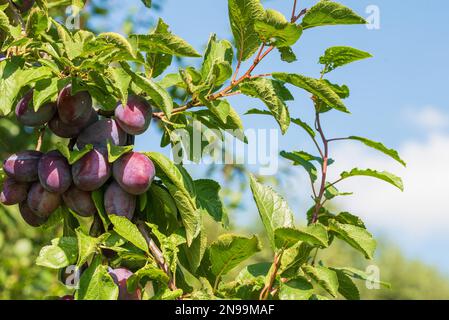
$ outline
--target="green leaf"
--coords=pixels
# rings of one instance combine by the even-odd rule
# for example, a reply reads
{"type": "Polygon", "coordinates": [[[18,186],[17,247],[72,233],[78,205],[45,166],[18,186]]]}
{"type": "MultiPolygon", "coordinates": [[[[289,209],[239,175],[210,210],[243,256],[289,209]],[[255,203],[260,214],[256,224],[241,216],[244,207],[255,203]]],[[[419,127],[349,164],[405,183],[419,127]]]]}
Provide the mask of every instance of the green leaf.
{"type": "Polygon", "coordinates": [[[302,274],[302,271],[300,271],[301,266],[308,262],[309,258],[311,252],[314,247],[311,246],[306,243],[302,242],[298,242],[293,246],[284,250],[281,260],[281,264],[279,269],[279,273],[284,277],[290,278],[294,278],[298,276],[298,274],[302,274]]]}
{"type": "Polygon", "coordinates": [[[147,194],[148,198],[147,203],[147,216],[149,221],[159,226],[160,231],[165,230],[168,235],[177,229],[178,229],[179,225],[177,218],[178,214],[178,210],[175,202],[173,198],[170,194],[168,190],[162,186],[156,183],[152,183],[149,191],[147,194]]]}
{"type": "Polygon", "coordinates": [[[221,198],[219,194],[221,187],[219,183],[213,180],[206,179],[194,180],[199,206],[199,207],[205,210],[215,221],[220,222],[224,225],[227,225],[228,219],[226,208],[224,206],[221,198]]]}
{"type": "Polygon", "coordinates": [[[366,138],[355,136],[351,136],[347,139],[358,141],[366,145],[367,146],[379,151],[389,156],[400,163],[404,166],[406,166],[406,164],[404,160],[402,160],[399,154],[396,150],[387,148],[386,146],[379,142],[377,142],[370,140],[366,138]]]}
{"type": "Polygon", "coordinates": [[[147,73],[147,77],[151,78],[155,78],[162,74],[171,64],[173,60],[173,56],[168,54],[156,53],[151,53],[147,54],[147,61],[146,65],[147,73]]]}
{"type": "Polygon", "coordinates": [[[344,224],[332,221],[330,221],[329,226],[330,226],[330,230],[336,233],[337,237],[343,240],[358,251],[362,252],[367,259],[372,259],[377,246],[377,244],[370,233],[364,228],[349,224],[344,224]]]}
{"type": "Polygon", "coordinates": [[[201,70],[202,78],[205,79],[209,78],[211,73],[213,70],[215,65],[222,62],[226,62],[231,66],[233,59],[233,50],[232,45],[229,41],[225,40],[217,40],[216,34],[212,34],[209,40],[204,56],[204,60],[202,64],[201,70]]]}
{"type": "Polygon", "coordinates": [[[124,70],[121,68],[112,68],[112,67],[108,69],[108,73],[109,73],[116,89],[118,90],[120,100],[123,105],[127,105],[128,94],[128,90],[132,79],[130,75],[124,70]]]}
{"type": "Polygon", "coordinates": [[[42,266],[53,269],[58,269],[72,265],[76,263],[78,252],[77,239],[74,237],[63,237],[61,238],[53,239],[51,245],[43,247],[40,252],[36,260],[36,265],[42,266]]]}
{"type": "Polygon", "coordinates": [[[286,227],[293,227],[293,213],[284,199],[270,188],[259,183],[253,175],[250,175],[250,186],[260,215],[269,239],[273,249],[276,249],[274,231],[279,228],[286,227]]]}
{"type": "Polygon", "coordinates": [[[119,289],[115,283],[113,279],[108,272],[108,267],[104,265],[101,265],[101,256],[94,260],[94,261],[82,274],[80,280],[80,285],[79,290],[76,291],[75,296],[75,300],[117,300],[119,292],[119,289]]]}
{"type": "Polygon", "coordinates": [[[376,171],[371,169],[361,169],[355,168],[348,172],[345,172],[341,173],[341,179],[346,179],[350,177],[359,176],[367,176],[379,179],[391,184],[399,189],[404,192],[404,188],[403,184],[402,179],[398,177],[391,173],[385,171],[383,172],[376,171]]]}
{"type": "Polygon", "coordinates": [[[336,272],[339,284],[339,286],[338,290],[341,295],[348,300],[360,300],[360,295],[359,291],[357,287],[354,283],[351,278],[342,271],[332,268],[330,268],[336,272]]]}
{"type": "Polygon", "coordinates": [[[148,247],[147,243],[145,239],[138,229],[136,225],[135,225],[125,217],[114,215],[109,215],[109,219],[110,219],[114,227],[114,231],[121,236],[143,251],[148,252],[148,247]]]}
{"type": "Polygon", "coordinates": [[[333,267],[332,269],[336,271],[339,271],[344,273],[348,276],[350,277],[358,280],[369,281],[380,284],[381,285],[385,288],[391,288],[391,284],[390,284],[386,282],[380,281],[370,276],[363,271],[353,268],[347,267],[339,268],[333,267]]]}
{"type": "Polygon", "coordinates": [[[109,140],[107,142],[108,157],[108,161],[109,163],[113,163],[117,160],[122,156],[130,152],[134,149],[134,145],[122,146],[118,146],[114,144],[109,140]]]}
{"type": "Polygon", "coordinates": [[[189,44],[181,38],[173,34],[169,30],[169,26],[160,18],[157,25],[153,32],[147,35],[130,35],[130,39],[136,43],[138,48],[142,51],[150,53],[162,53],[175,56],[190,57],[200,57],[201,55],[189,44]]]}
{"type": "Polygon", "coordinates": [[[259,241],[256,236],[249,238],[226,234],[220,236],[216,241],[211,244],[207,251],[208,257],[211,264],[210,270],[214,276],[218,279],[225,275],[240,264],[261,250],[259,241]]]}
{"type": "Polygon", "coordinates": [[[296,278],[285,283],[281,283],[279,294],[279,298],[282,300],[309,300],[313,293],[313,285],[304,277],[300,276],[296,278]]]}
{"type": "Polygon", "coordinates": [[[361,24],[366,24],[366,20],[355,13],[350,9],[338,3],[332,1],[326,0],[321,0],[307,12],[302,21],[302,25],[304,29],[328,25],[338,25],[361,24]]]}
{"type": "Polygon", "coordinates": [[[316,160],[313,158],[308,154],[304,152],[289,152],[283,151],[279,154],[284,158],[293,161],[295,166],[301,166],[306,170],[309,175],[311,180],[314,182],[317,180],[317,170],[315,166],[311,163],[311,160],[316,160]]]}
{"type": "Polygon", "coordinates": [[[173,101],[171,97],[166,90],[156,83],[151,80],[133,72],[128,65],[122,64],[122,66],[131,76],[135,84],[145,93],[149,96],[156,106],[162,110],[166,114],[167,118],[171,118],[171,113],[173,109],[173,101]]]}
{"type": "Polygon", "coordinates": [[[152,4],[152,0],[142,0],[142,2],[147,8],[151,8],[152,4]]]}
{"type": "Polygon", "coordinates": [[[105,32],[100,34],[99,34],[96,40],[97,42],[104,41],[105,43],[112,44],[115,48],[120,50],[132,57],[136,57],[136,54],[134,49],[130,42],[123,36],[120,34],[113,32],[105,32]]]}
{"type": "Polygon", "coordinates": [[[264,9],[259,0],[228,0],[228,8],[231,27],[237,49],[238,60],[245,61],[253,55],[261,43],[261,41],[255,29],[255,22],[264,17],[264,9]]]}
{"type": "Polygon", "coordinates": [[[337,188],[329,183],[326,183],[327,186],[326,187],[324,195],[327,200],[329,200],[333,199],[338,196],[348,196],[354,194],[350,192],[339,192],[337,188]]]}
{"type": "Polygon", "coordinates": [[[138,287],[140,282],[143,280],[146,282],[149,281],[156,281],[162,284],[168,283],[169,279],[166,273],[160,269],[152,265],[149,264],[144,267],[136,271],[127,281],[127,290],[130,292],[134,292],[138,287]]]}
{"type": "Polygon", "coordinates": [[[373,57],[368,53],[351,47],[341,46],[336,47],[331,47],[326,50],[324,55],[319,58],[319,63],[326,66],[325,73],[330,72],[337,68],[348,64],[357,61],[373,57]]]}
{"type": "Polygon", "coordinates": [[[276,246],[279,248],[287,248],[291,247],[300,241],[305,242],[311,245],[323,247],[328,247],[328,242],[329,242],[327,230],[323,225],[317,223],[309,226],[305,228],[298,229],[292,228],[279,228],[275,230],[275,236],[276,246]]]}
{"type": "Polygon", "coordinates": [[[60,142],[58,142],[57,145],[57,150],[67,159],[69,164],[72,165],[76,162],[82,158],[93,149],[93,145],[88,144],[81,150],[74,150],[70,151],[68,147],[69,146],[67,146],[60,142]]]}
{"type": "Polygon", "coordinates": [[[105,213],[104,200],[104,194],[103,190],[99,189],[92,192],[92,199],[102,222],[105,230],[108,230],[108,228],[110,224],[110,220],[106,212],[105,213]]]}
{"type": "Polygon", "coordinates": [[[87,235],[79,229],[76,230],[78,249],[78,257],[77,266],[80,267],[85,263],[87,262],[91,255],[95,253],[97,250],[100,239],[91,237],[87,235]]]}
{"type": "Polygon", "coordinates": [[[280,53],[281,57],[281,60],[287,62],[287,63],[291,63],[297,61],[297,58],[291,47],[279,47],[281,48],[277,48],[280,53]]]}
{"type": "Polygon", "coordinates": [[[32,38],[36,37],[42,33],[46,32],[50,25],[50,22],[47,15],[44,12],[37,8],[33,8],[29,13],[26,25],[26,32],[27,36],[32,38]]]}
{"type": "Polygon", "coordinates": [[[263,19],[256,21],[254,27],[261,40],[265,43],[272,45],[276,47],[288,47],[294,45],[298,41],[302,34],[302,27],[294,23],[288,22],[284,16],[279,12],[275,10],[267,9],[265,15],[263,19]]]}
{"type": "Polygon", "coordinates": [[[183,223],[186,229],[187,242],[189,246],[199,233],[201,229],[201,215],[196,204],[196,194],[194,182],[182,166],[176,165],[163,155],[159,153],[149,152],[150,153],[145,153],[153,162],[155,164],[157,176],[160,177],[173,197],[180,212],[183,223]]]}
{"type": "Polygon", "coordinates": [[[335,220],[343,224],[348,224],[360,227],[361,228],[366,229],[365,225],[362,220],[358,217],[350,213],[346,212],[342,212],[335,216],[335,220]]]}
{"type": "Polygon", "coordinates": [[[255,78],[257,79],[246,80],[239,85],[241,92],[246,95],[257,98],[263,101],[266,106],[267,106],[278,123],[283,134],[285,134],[290,124],[290,118],[289,111],[282,97],[282,86],[277,82],[273,80],[264,78],[255,78]]]}
{"type": "Polygon", "coordinates": [[[309,92],[320,99],[324,101],[329,107],[333,108],[342,112],[349,113],[349,112],[343,103],[340,98],[333,90],[324,80],[315,79],[307,77],[297,74],[277,73],[273,73],[273,77],[281,81],[287,82],[293,85],[303,89],[309,92]]]}
{"type": "Polygon", "coordinates": [[[10,24],[8,16],[1,10],[0,11],[0,30],[2,30],[7,35],[11,34],[10,33],[10,24]]]}
{"type": "Polygon", "coordinates": [[[319,266],[311,266],[307,265],[302,267],[303,271],[311,278],[317,282],[321,287],[334,297],[338,297],[337,296],[339,285],[338,278],[336,272],[332,270],[325,267],[319,266]]]}
{"type": "Polygon", "coordinates": [[[182,255],[183,253],[188,264],[184,264],[187,266],[190,266],[189,271],[195,274],[201,263],[207,248],[208,243],[206,231],[203,227],[200,233],[192,242],[190,246],[185,245],[181,246],[182,250],[182,255]]]}
{"type": "Polygon", "coordinates": [[[33,105],[35,110],[37,110],[44,104],[51,101],[56,101],[59,90],[64,86],[61,84],[67,83],[67,81],[61,80],[53,77],[51,78],[42,79],[36,82],[33,92],[33,105]]]}

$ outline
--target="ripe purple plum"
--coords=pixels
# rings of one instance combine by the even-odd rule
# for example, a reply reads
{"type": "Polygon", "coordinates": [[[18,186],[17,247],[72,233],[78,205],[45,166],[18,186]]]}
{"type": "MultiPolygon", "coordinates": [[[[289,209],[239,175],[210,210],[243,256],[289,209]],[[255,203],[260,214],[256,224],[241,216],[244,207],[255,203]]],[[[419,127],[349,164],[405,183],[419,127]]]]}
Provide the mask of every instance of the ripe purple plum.
{"type": "Polygon", "coordinates": [[[0,194],[0,203],[7,206],[12,205],[19,204],[27,199],[28,183],[22,183],[18,182],[11,178],[7,178],[4,182],[2,191],[0,194]]]}
{"type": "Polygon", "coordinates": [[[40,182],[43,187],[48,191],[54,193],[61,194],[67,191],[70,187],[72,183],[71,169],[67,160],[59,151],[51,151],[46,154],[42,156],[39,162],[38,167],[38,173],[40,182]]]}
{"type": "Polygon", "coordinates": [[[51,102],[43,105],[36,111],[34,111],[33,96],[33,90],[29,90],[25,95],[18,103],[16,106],[15,113],[18,120],[21,124],[26,126],[35,127],[41,126],[50,121],[54,115],[56,111],[56,104],[51,102]]]}
{"type": "Polygon", "coordinates": [[[83,148],[88,144],[92,144],[94,147],[104,149],[106,148],[108,139],[112,143],[118,146],[122,146],[126,144],[127,139],[127,135],[117,124],[115,120],[111,119],[104,119],[94,123],[82,131],[77,140],[77,145],[79,149],[83,148]]]}
{"type": "Polygon", "coordinates": [[[155,176],[155,167],[152,161],[146,156],[140,153],[132,152],[122,156],[122,157],[113,163],[113,176],[118,183],[125,191],[134,195],[139,195],[145,193],[149,188],[155,176]]]}
{"type": "Polygon", "coordinates": [[[98,121],[98,116],[96,112],[92,109],[90,118],[86,124],[77,125],[73,126],[74,125],[69,125],[61,121],[57,113],[48,124],[51,131],[56,135],[63,138],[76,138],[86,127],[91,125],[97,121],[98,121]]]}
{"type": "Polygon", "coordinates": [[[84,191],[78,188],[74,185],[72,185],[69,190],[64,193],[62,197],[64,202],[67,206],[69,208],[77,214],[83,217],[89,217],[94,215],[97,211],[95,205],[93,201],[91,192],[84,191]]]}
{"type": "Polygon", "coordinates": [[[35,0],[14,0],[13,3],[22,14],[28,12],[33,6],[35,2],[35,0]]]}
{"type": "Polygon", "coordinates": [[[19,182],[33,182],[38,180],[38,165],[39,161],[43,154],[41,152],[29,150],[30,151],[25,151],[19,152],[10,156],[4,161],[3,166],[4,172],[10,177],[19,182]]]}
{"type": "Polygon", "coordinates": [[[110,214],[125,217],[130,220],[133,218],[137,200],[135,196],[128,193],[122,189],[118,183],[112,182],[108,187],[105,192],[104,199],[104,203],[107,214],[110,214]]]}
{"type": "Polygon", "coordinates": [[[26,201],[25,201],[19,204],[19,210],[22,217],[27,224],[33,227],[39,227],[45,223],[48,219],[48,218],[37,216],[29,207],[26,201]]]}
{"type": "Polygon", "coordinates": [[[30,209],[38,216],[43,218],[47,218],[60,206],[61,202],[61,198],[59,194],[48,192],[39,182],[35,182],[31,187],[28,194],[27,200],[27,204],[30,209]]]}
{"type": "Polygon", "coordinates": [[[151,122],[152,116],[152,107],[148,101],[143,98],[139,96],[134,95],[130,95],[126,105],[119,103],[115,110],[115,117],[117,122],[122,129],[129,134],[134,135],[139,135],[145,132],[148,128],[151,122]]]}
{"type": "Polygon", "coordinates": [[[118,300],[141,300],[141,292],[140,288],[138,288],[133,292],[128,292],[127,287],[127,281],[133,274],[131,271],[125,268],[119,268],[109,271],[109,273],[118,287],[119,289],[119,293],[118,300]]]}
{"type": "Polygon", "coordinates": [[[58,113],[59,117],[62,122],[72,126],[81,126],[84,124],[86,124],[91,116],[92,108],[92,99],[90,95],[87,91],[82,91],[78,92],[74,95],[72,95],[72,88],[71,83],[61,90],[58,97],[57,104],[58,113]]]}
{"type": "Polygon", "coordinates": [[[75,163],[72,167],[72,172],[73,180],[76,186],[80,189],[84,191],[93,191],[99,189],[111,176],[111,168],[107,160],[107,156],[104,151],[93,149],[83,157],[75,163]]]}

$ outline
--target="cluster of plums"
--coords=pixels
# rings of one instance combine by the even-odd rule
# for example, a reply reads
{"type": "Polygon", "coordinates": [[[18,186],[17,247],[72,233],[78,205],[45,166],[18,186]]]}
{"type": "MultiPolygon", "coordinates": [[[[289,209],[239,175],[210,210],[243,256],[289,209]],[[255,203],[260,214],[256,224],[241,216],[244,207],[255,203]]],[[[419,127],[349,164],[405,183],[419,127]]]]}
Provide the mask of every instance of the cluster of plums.
{"type": "Polygon", "coordinates": [[[155,176],[155,167],[151,160],[145,155],[135,152],[126,153],[112,164],[108,162],[107,142],[120,146],[127,145],[130,136],[141,134],[148,129],[152,116],[152,107],[144,98],[134,95],[129,96],[127,104],[118,103],[114,118],[100,118],[92,105],[92,98],[86,90],[72,94],[72,86],[68,85],[59,92],[57,101],[44,104],[35,112],[33,104],[33,90],[26,93],[18,103],[15,112],[18,121],[25,126],[38,127],[45,125],[57,136],[72,139],[77,149],[82,150],[87,145],[93,145],[93,149],[71,166],[67,160],[59,151],[55,150],[46,153],[30,150],[16,153],[8,157],[3,164],[3,169],[7,176],[0,194],[0,202],[5,205],[19,204],[20,212],[24,220],[32,226],[37,227],[45,223],[51,215],[63,204],[77,214],[84,217],[93,216],[97,211],[92,198],[92,192],[104,187],[104,206],[107,213],[125,217],[132,220],[136,206],[137,197],[148,190],[155,176]]]}

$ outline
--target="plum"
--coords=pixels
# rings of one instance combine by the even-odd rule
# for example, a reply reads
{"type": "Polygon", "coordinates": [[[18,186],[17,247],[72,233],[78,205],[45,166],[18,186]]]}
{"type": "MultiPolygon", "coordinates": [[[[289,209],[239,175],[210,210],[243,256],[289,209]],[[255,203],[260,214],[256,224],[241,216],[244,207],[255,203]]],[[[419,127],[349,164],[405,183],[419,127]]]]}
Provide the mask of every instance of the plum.
{"type": "Polygon", "coordinates": [[[26,200],[27,196],[28,187],[29,187],[27,183],[22,183],[18,182],[11,178],[7,178],[4,182],[2,191],[0,194],[0,203],[7,206],[12,205],[18,204],[26,200]]]}
{"type": "Polygon", "coordinates": [[[111,169],[104,151],[93,149],[83,157],[75,163],[72,167],[72,172],[73,180],[76,186],[80,189],[84,191],[93,191],[99,189],[111,176],[111,169]]]}
{"type": "Polygon", "coordinates": [[[48,218],[38,216],[29,208],[26,201],[25,201],[19,204],[19,210],[22,217],[27,224],[33,227],[38,227],[44,224],[48,219],[48,218]]]}
{"type": "Polygon", "coordinates": [[[56,151],[51,151],[41,157],[38,166],[38,174],[41,185],[48,191],[54,193],[61,194],[65,192],[69,189],[72,182],[71,171],[69,164],[67,160],[60,152],[55,150],[56,151]]]}
{"type": "Polygon", "coordinates": [[[67,206],[69,208],[74,212],[79,215],[83,217],[89,217],[94,215],[97,211],[95,205],[93,201],[91,192],[81,190],[74,185],[72,185],[69,190],[68,190],[62,195],[64,202],[67,206]]]}
{"type": "Polygon", "coordinates": [[[139,135],[145,132],[148,128],[150,124],[152,117],[152,107],[148,101],[143,98],[139,96],[134,95],[130,95],[126,105],[119,103],[115,110],[115,118],[120,127],[126,132],[131,135],[139,135]]]}
{"type": "Polygon", "coordinates": [[[96,112],[92,109],[90,118],[88,119],[87,123],[73,126],[74,125],[69,125],[61,121],[57,113],[48,124],[51,131],[56,135],[63,138],[76,138],[86,127],[91,125],[97,121],[98,121],[98,116],[96,112]]]}
{"type": "Polygon", "coordinates": [[[14,0],[13,3],[22,14],[28,12],[33,6],[35,2],[35,0],[14,0]]]}
{"type": "Polygon", "coordinates": [[[72,295],[66,295],[60,298],[58,299],[61,300],[74,300],[74,296],[72,295]]]}
{"type": "Polygon", "coordinates": [[[30,209],[38,216],[43,218],[47,218],[60,206],[61,202],[61,198],[59,194],[48,192],[39,182],[35,182],[31,187],[28,194],[27,200],[27,204],[30,209]]]}
{"type": "Polygon", "coordinates": [[[127,287],[127,281],[133,274],[131,271],[125,268],[117,268],[109,271],[109,273],[118,287],[119,289],[119,293],[118,300],[141,300],[141,291],[139,287],[133,292],[128,292],[127,287]]]}
{"type": "Polygon", "coordinates": [[[10,177],[19,182],[33,182],[38,180],[38,165],[39,161],[43,154],[41,152],[29,150],[30,151],[24,151],[14,154],[10,156],[4,161],[3,166],[4,172],[10,177]]]}
{"type": "Polygon", "coordinates": [[[43,105],[36,111],[34,111],[33,98],[33,90],[29,90],[25,95],[18,103],[16,106],[15,113],[18,120],[21,124],[26,126],[35,127],[41,126],[50,121],[54,115],[56,111],[56,104],[51,102],[43,105]]]}
{"type": "Polygon", "coordinates": [[[94,147],[104,149],[106,148],[108,139],[112,143],[116,145],[121,146],[125,145],[127,140],[127,135],[117,124],[115,120],[111,119],[103,119],[91,125],[84,130],[79,136],[77,140],[77,148],[82,149],[88,144],[92,144],[94,147]]]}
{"type": "Polygon", "coordinates": [[[105,192],[104,199],[104,204],[107,214],[111,214],[128,218],[130,221],[133,217],[136,206],[136,196],[130,194],[123,190],[118,183],[112,182],[108,187],[105,192]]]}
{"type": "Polygon", "coordinates": [[[87,91],[82,91],[78,92],[74,95],[72,95],[72,87],[70,83],[60,91],[57,102],[57,108],[59,117],[62,122],[68,124],[72,126],[81,126],[84,124],[86,124],[91,116],[92,108],[92,99],[90,95],[87,91]]]}
{"type": "Polygon", "coordinates": [[[149,188],[155,176],[155,168],[153,162],[146,156],[140,153],[132,152],[122,156],[122,157],[113,163],[113,176],[118,183],[125,191],[134,195],[139,195],[145,193],[149,188]]]}

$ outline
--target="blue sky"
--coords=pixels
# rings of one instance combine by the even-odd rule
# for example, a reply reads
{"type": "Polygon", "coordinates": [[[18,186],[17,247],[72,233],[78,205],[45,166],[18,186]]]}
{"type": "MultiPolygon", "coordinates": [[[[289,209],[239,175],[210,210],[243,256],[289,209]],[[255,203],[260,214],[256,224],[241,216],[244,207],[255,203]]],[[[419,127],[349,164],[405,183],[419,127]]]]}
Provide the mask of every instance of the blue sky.
{"type": "MultiPolygon", "coordinates": [[[[344,210],[355,208],[360,215],[365,218],[375,234],[382,234],[394,240],[412,257],[424,259],[449,274],[449,256],[445,254],[449,241],[449,211],[446,207],[447,187],[445,182],[449,177],[449,170],[443,162],[449,161],[449,74],[446,60],[449,55],[449,26],[447,20],[449,2],[445,0],[422,1],[418,0],[340,0],[363,16],[368,5],[376,5],[380,10],[380,30],[369,30],[364,26],[339,26],[318,28],[306,31],[294,48],[299,60],[292,64],[281,62],[275,52],[258,67],[258,73],[284,71],[318,77],[319,71],[318,58],[326,48],[337,45],[348,45],[370,52],[375,57],[334,71],[330,77],[331,82],[348,84],[351,90],[351,95],[346,104],[353,114],[349,115],[334,112],[326,115],[323,120],[330,136],[360,135],[372,138],[400,150],[409,163],[409,168],[405,171],[398,166],[356,145],[345,146],[337,143],[333,150],[342,162],[341,168],[355,164],[366,167],[365,163],[381,169],[389,169],[405,178],[406,192],[401,194],[391,188],[382,186],[374,181],[357,180],[344,186],[357,190],[363,189],[360,194],[339,203],[344,210]]],[[[134,7],[139,20],[144,26],[147,20],[148,28],[156,15],[160,15],[171,27],[172,31],[185,39],[201,52],[211,32],[215,32],[219,38],[230,39],[226,0],[167,0],[162,13],[151,13],[135,0],[126,2],[128,6],[134,7]]],[[[288,105],[292,115],[309,121],[312,116],[312,108],[306,93],[292,89],[296,100],[288,105]]],[[[280,150],[293,150],[308,149],[310,145],[300,131],[292,128],[280,141],[280,150]]],[[[268,117],[244,116],[245,127],[258,128],[277,128],[276,123],[268,117]]],[[[137,148],[159,150],[159,138],[153,139],[157,132],[151,131],[137,139],[137,148]]],[[[250,108],[263,107],[259,101],[237,97],[231,99],[232,105],[241,113],[250,108]]],[[[299,198],[287,196],[299,217],[309,204],[307,195],[310,190],[306,189],[299,198]]],[[[120,23],[127,11],[122,9],[123,1],[113,0],[111,6],[118,9],[108,21],[113,21],[116,31],[120,31],[120,23]]],[[[290,15],[292,0],[265,1],[264,5],[290,15]]],[[[306,188],[303,175],[298,169],[295,188],[306,188]]],[[[248,203],[246,211],[240,214],[251,217],[256,214],[254,204],[248,203]]],[[[299,1],[301,7],[310,7],[315,1],[299,1]]],[[[200,63],[193,60],[187,60],[192,63],[200,63]]]]}

